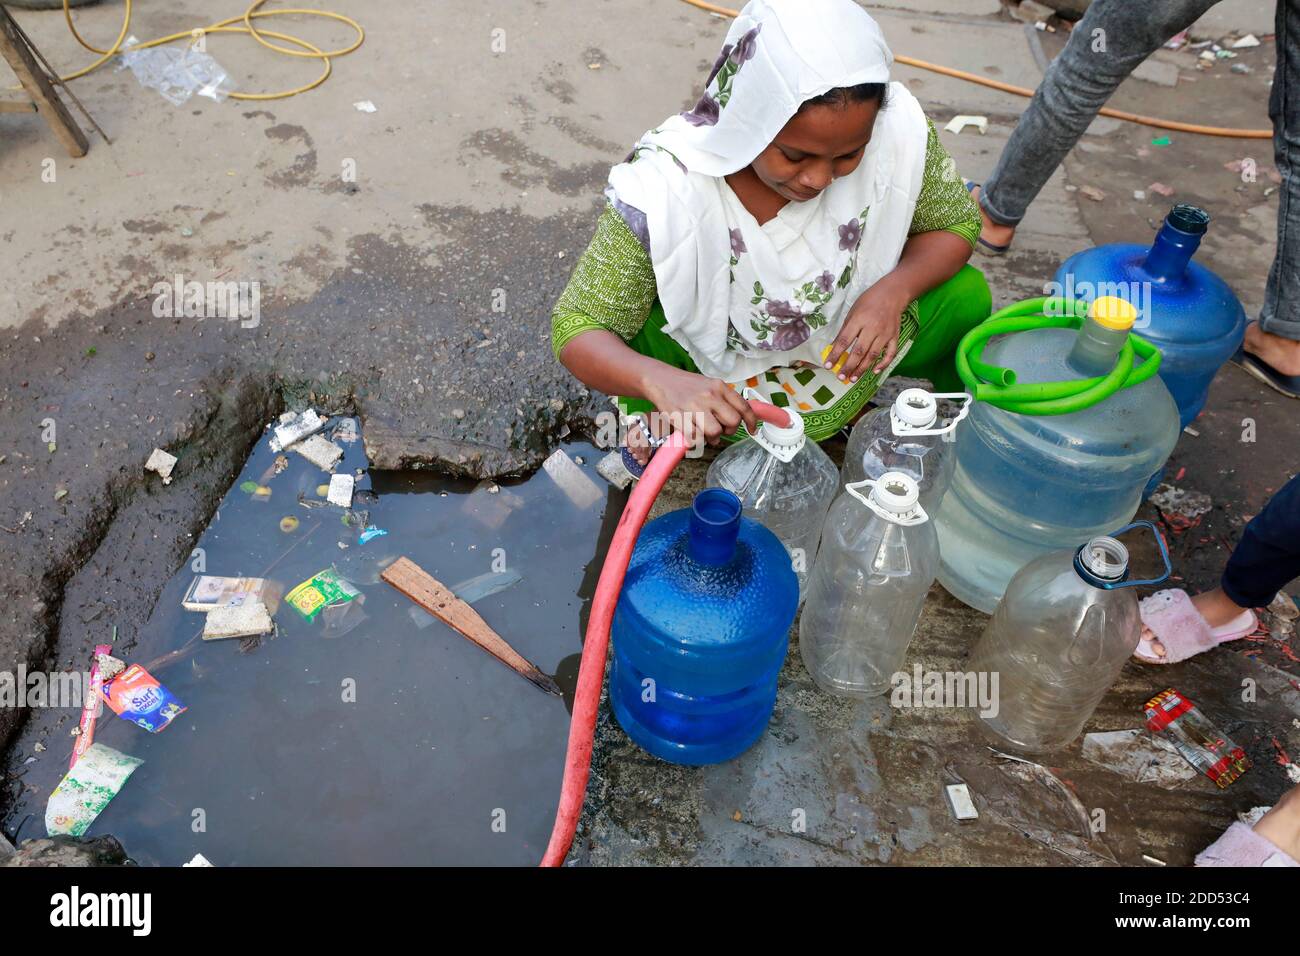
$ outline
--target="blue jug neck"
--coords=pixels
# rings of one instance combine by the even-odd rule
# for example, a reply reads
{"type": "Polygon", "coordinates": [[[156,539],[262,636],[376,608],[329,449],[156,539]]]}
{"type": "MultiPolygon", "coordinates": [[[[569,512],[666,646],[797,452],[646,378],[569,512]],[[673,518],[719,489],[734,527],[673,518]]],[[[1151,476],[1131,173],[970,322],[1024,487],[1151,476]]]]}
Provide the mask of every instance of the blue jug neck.
{"type": "Polygon", "coordinates": [[[689,553],[697,563],[710,566],[724,565],[731,561],[735,553],[740,527],[742,508],[741,502],[734,493],[721,488],[710,488],[698,493],[693,502],[689,526],[689,553]]]}
{"type": "Polygon", "coordinates": [[[1153,281],[1173,283],[1182,280],[1190,260],[1198,248],[1203,234],[1183,231],[1166,220],[1157,235],[1142,265],[1142,269],[1153,281]]]}

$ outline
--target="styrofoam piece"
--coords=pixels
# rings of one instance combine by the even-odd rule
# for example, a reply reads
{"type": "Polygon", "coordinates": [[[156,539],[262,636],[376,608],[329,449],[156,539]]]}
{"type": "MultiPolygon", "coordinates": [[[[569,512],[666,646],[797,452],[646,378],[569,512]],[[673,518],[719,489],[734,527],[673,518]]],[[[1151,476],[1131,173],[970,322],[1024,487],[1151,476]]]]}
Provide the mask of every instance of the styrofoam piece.
{"type": "Polygon", "coordinates": [[[295,444],[288,446],[288,450],[298,453],[322,470],[327,472],[331,471],[343,456],[343,448],[319,435],[313,435],[308,438],[295,444]]]}
{"type": "Polygon", "coordinates": [[[265,605],[260,602],[252,602],[247,604],[223,607],[208,612],[202,636],[204,641],[252,636],[267,633],[273,630],[274,625],[265,605]]]}
{"type": "Polygon", "coordinates": [[[350,474],[332,474],[328,487],[327,500],[332,504],[344,508],[350,508],[352,503],[355,482],[355,478],[350,474]]]}

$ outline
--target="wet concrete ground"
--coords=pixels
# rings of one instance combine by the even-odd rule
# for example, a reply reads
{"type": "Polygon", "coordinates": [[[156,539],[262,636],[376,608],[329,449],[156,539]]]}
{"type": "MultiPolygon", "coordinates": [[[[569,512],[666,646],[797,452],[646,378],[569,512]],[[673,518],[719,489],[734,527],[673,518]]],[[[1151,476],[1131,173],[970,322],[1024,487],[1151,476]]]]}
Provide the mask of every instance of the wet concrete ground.
{"type": "MultiPolygon", "coordinates": [[[[549,358],[548,312],[594,223],[604,171],[642,130],[694,99],[725,25],[684,5],[566,2],[334,5],[364,21],[369,40],[312,94],[260,104],[198,102],[176,110],[124,73],[96,72],[76,89],[116,142],[68,162],[37,118],[5,115],[0,153],[0,303],[0,527],[0,667],[78,668],[107,624],[140,631],[262,429],[287,401],[362,415],[372,467],[431,465],[462,475],[522,473],[601,406],[549,358]],[[260,324],[154,316],[153,283],[174,275],[262,282],[260,324]],[[181,456],[176,480],[166,488],[140,470],[155,444],[181,456]],[[505,29],[506,51],[491,52],[492,30],[505,29]],[[57,181],[41,181],[44,159],[55,159],[57,181]],[[344,160],[356,159],[356,182],[342,179],[344,160]],[[57,428],[56,451],[47,450],[47,419],[57,428]],[[377,103],[374,115],[352,108],[362,98],[377,103]]],[[[1228,649],[1156,673],[1130,664],[1088,729],[1137,727],[1141,702],[1171,682],[1199,701],[1252,752],[1257,767],[1225,795],[1200,781],[1172,794],[1125,782],[1067,752],[1053,761],[1085,807],[1106,809],[1107,832],[1066,854],[1015,832],[1069,832],[1070,812],[1049,805],[1028,823],[1011,819],[1034,798],[1021,790],[994,800],[1011,823],[955,824],[939,787],[958,774],[994,799],[1003,780],[958,714],[842,704],[815,693],[792,653],[771,733],[739,762],[706,770],[671,769],[636,752],[605,716],[576,860],[594,863],[769,861],[932,863],[1059,862],[1089,858],[1184,863],[1240,810],[1274,800],[1285,784],[1270,737],[1296,754],[1294,664],[1278,644],[1228,649]],[[1255,704],[1239,699],[1244,678],[1261,688],[1255,704]],[[792,832],[792,813],[803,809],[808,829],[792,832]]],[[[1151,145],[1160,132],[1100,119],[1034,204],[1008,257],[981,261],[999,306],[1040,291],[1062,257],[1093,242],[1148,239],[1171,201],[1198,201],[1216,216],[1199,259],[1228,278],[1253,314],[1272,254],[1277,195],[1268,173],[1269,144],[1172,134],[1169,147],[1151,145]],[[1265,174],[1249,185],[1222,165],[1253,155],[1265,174]],[[1176,188],[1168,200],[1147,189],[1155,181],[1176,188]],[[1081,198],[1079,186],[1101,187],[1102,201],[1081,198]]],[[[1191,588],[1210,587],[1243,523],[1295,469],[1299,421],[1292,407],[1234,368],[1223,369],[1194,436],[1184,435],[1171,463],[1181,485],[1212,495],[1216,509],[1174,543],[1178,571],[1191,588]]],[[[986,5],[896,0],[878,16],[896,51],[1033,86],[1039,73],[1023,27],[986,5]]],[[[1253,72],[1195,71],[1191,52],[1157,54],[1180,71],[1175,88],[1132,79],[1113,105],[1142,112],[1263,128],[1273,52],[1269,40],[1235,60],[1253,72]]],[[[940,133],[963,174],[978,179],[990,171],[1024,101],[902,66],[898,71],[940,126],[954,113],[988,113],[988,135],[940,133]]],[[[935,588],[912,653],[926,668],[957,669],[984,621],[935,588]]],[[[228,37],[211,48],[247,90],[302,83],[302,64],[264,58],[253,46],[228,37]]],[[[1215,9],[1210,35],[1270,29],[1271,3],[1229,0],[1215,9]]],[[[57,64],[85,62],[55,13],[18,17],[57,64]]],[[[143,37],[204,22],[209,6],[188,0],[137,17],[143,37]]],[[[703,468],[687,463],[660,505],[680,507],[703,478],[703,468]]],[[[77,14],[94,37],[113,35],[120,9],[106,4],[77,14]]],[[[301,33],[336,45],[348,37],[309,24],[301,33]]],[[[13,734],[18,714],[0,710],[0,739],[13,734]]],[[[1061,40],[1039,35],[1049,57],[1061,40]]]]}

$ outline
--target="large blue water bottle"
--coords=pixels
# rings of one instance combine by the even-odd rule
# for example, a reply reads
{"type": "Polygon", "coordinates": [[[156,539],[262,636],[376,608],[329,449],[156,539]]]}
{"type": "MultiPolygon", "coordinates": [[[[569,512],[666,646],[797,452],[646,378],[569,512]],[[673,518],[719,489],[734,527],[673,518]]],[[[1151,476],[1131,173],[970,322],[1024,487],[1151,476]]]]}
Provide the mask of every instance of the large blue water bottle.
{"type": "Polygon", "coordinates": [[[1191,259],[1208,227],[1210,214],[1194,205],[1180,203],[1174,206],[1150,247],[1136,244],[1110,244],[1076,253],[1062,264],[1055,277],[1063,296],[1088,301],[1111,294],[1128,300],[1140,311],[1135,331],[1158,348],[1163,356],[1159,374],[1178,405],[1183,428],[1202,411],[1213,376],[1242,343],[1246,321],[1243,306],[1227,284],[1214,273],[1191,259]]]}
{"type": "Polygon", "coordinates": [[[631,739],[652,755],[677,764],[703,765],[725,761],[747,750],[764,732],[775,704],[777,677],[787,652],[788,635],[798,604],[798,582],[788,553],[775,534],[755,521],[742,517],[742,504],[732,492],[715,488],[698,493],[692,507],[661,516],[644,527],[631,558],[612,626],[613,660],[609,695],[617,720],[631,739]]]}

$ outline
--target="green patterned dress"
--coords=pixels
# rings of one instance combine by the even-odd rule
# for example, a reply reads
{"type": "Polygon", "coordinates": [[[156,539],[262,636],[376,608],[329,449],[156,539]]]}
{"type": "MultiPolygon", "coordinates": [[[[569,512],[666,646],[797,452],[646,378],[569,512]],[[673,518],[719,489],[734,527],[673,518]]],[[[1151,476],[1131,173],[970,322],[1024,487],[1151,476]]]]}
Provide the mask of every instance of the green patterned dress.
{"type": "MultiPolygon", "coordinates": [[[[899,357],[892,368],[880,373],[864,372],[855,383],[842,383],[825,369],[777,367],[732,387],[749,386],[774,405],[797,408],[804,417],[806,433],[820,442],[852,421],[890,373],[928,379],[941,391],[962,390],[951,360],[961,336],[990,315],[991,295],[982,273],[967,264],[952,278],[909,304],[900,324],[899,357]]],[[[666,320],[658,302],[654,269],[645,244],[623,216],[636,211],[607,204],[598,222],[595,235],[580,259],[552,314],[552,346],[557,359],[570,341],[587,331],[599,329],[615,333],[637,351],[682,369],[698,371],[685,349],[662,330],[666,320]]],[[[975,246],[981,225],[978,207],[955,172],[954,164],[930,123],[923,183],[908,234],[948,230],[975,246]]],[[[649,403],[639,399],[618,398],[622,412],[650,411],[649,403]]]]}

